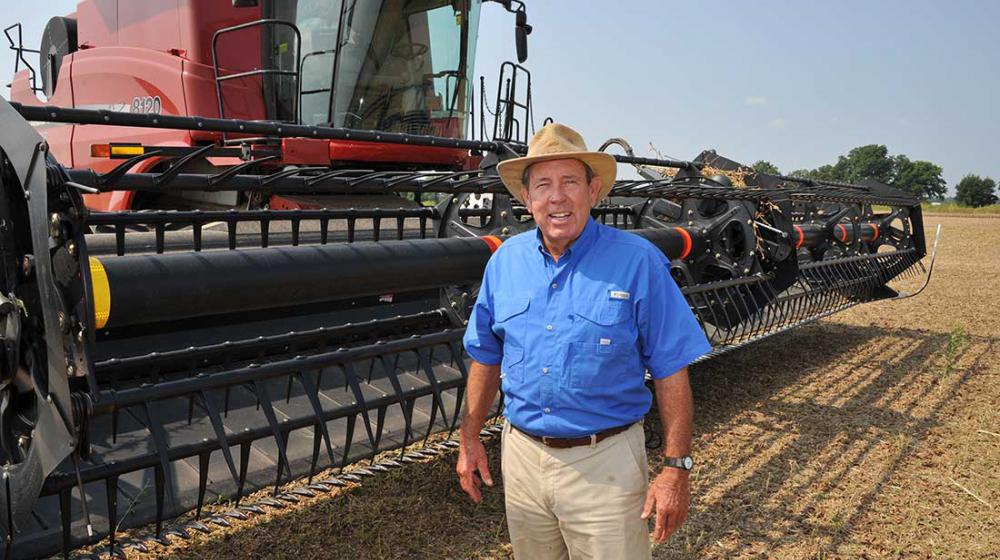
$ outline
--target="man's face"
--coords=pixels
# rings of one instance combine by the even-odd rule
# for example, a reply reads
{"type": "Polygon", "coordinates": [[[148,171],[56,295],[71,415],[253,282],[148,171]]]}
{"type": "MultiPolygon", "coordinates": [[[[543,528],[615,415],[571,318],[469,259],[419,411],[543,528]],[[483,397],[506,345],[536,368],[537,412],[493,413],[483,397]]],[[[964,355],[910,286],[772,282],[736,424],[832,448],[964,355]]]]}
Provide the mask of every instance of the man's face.
{"type": "Polygon", "coordinates": [[[602,186],[600,177],[596,176],[588,183],[584,163],[574,159],[560,159],[536,163],[530,167],[529,184],[522,191],[522,196],[538,227],[550,251],[555,251],[561,254],[583,231],[602,186]]]}

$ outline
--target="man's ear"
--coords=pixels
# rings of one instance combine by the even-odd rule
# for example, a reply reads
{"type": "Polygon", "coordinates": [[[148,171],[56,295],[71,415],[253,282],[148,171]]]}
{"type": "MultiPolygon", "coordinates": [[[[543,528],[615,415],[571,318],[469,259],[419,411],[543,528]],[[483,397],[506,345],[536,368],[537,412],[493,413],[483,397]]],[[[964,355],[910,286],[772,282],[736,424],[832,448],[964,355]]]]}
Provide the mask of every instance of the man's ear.
{"type": "Polygon", "coordinates": [[[520,190],[521,192],[521,198],[524,204],[529,207],[529,212],[530,210],[528,191],[528,187],[522,186],[520,190]]]}
{"type": "Polygon", "coordinates": [[[595,174],[592,179],[590,183],[590,188],[592,201],[592,205],[596,205],[598,201],[597,199],[603,187],[603,178],[600,176],[595,174]]]}

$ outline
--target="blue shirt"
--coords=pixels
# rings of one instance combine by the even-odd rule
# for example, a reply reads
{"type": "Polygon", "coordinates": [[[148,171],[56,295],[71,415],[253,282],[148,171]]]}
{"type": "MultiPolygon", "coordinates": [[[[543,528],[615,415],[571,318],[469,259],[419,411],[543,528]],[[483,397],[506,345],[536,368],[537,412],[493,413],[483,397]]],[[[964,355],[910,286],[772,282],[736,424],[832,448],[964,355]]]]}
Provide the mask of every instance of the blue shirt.
{"type": "Polygon", "coordinates": [[[590,219],[579,237],[556,262],[548,253],[537,230],[523,233],[505,241],[489,260],[464,339],[465,349],[474,360],[487,365],[501,364],[502,389],[505,396],[505,416],[517,427],[536,436],[578,437],[640,420],[649,409],[653,398],[645,383],[646,369],[655,380],[669,376],[712,349],[670,273],[670,263],[660,250],[640,236],[599,224],[590,219]]]}

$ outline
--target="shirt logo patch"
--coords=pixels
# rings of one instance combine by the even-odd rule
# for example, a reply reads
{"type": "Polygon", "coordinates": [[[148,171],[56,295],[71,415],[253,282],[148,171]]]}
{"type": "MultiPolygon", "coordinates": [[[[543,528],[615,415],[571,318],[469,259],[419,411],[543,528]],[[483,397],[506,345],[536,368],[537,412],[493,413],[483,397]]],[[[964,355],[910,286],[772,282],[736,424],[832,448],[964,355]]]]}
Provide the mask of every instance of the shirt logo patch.
{"type": "Polygon", "coordinates": [[[611,340],[607,338],[601,338],[599,342],[601,346],[608,346],[611,344],[611,340]]]}
{"type": "Polygon", "coordinates": [[[610,298],[618,300],[630,300],[630,293],[626,291],[610,291],[610,298]]]}

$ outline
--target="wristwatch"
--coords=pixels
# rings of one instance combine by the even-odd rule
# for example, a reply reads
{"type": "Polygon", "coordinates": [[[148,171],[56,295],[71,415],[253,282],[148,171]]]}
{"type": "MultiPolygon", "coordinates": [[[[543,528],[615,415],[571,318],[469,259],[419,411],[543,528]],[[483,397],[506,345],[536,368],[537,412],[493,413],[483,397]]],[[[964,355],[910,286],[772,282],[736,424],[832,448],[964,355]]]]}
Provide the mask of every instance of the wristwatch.
{"type": "Polygon", "coordinates": [[[694,463],[692,457],[688,456],[681,457],[665,457],[665,466],[667,466],[682,469],[689,472],[693,467],[694,463]]]}

